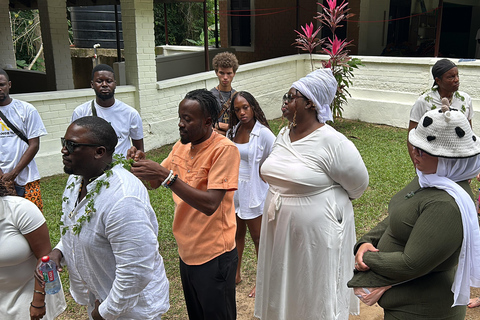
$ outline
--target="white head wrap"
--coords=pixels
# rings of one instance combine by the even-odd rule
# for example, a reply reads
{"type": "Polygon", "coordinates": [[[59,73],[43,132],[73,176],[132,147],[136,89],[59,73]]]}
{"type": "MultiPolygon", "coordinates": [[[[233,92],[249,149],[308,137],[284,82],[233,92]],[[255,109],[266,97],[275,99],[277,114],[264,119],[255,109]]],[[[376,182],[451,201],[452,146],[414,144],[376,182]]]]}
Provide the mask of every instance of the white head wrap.
{"type": "Polygon", "coordinates": [[[334,98],[337,91],[337,82],[330,68],[318,69],[312,72],[305,77],[300,79],[292,84],[292,87],[296,89],[313,103],[317,112],[317,118],[320,123],[324,123],[329,120],[333,122],[333,118],[330,106],[334,98]]]}
{"type": "Polygon", "coordinates": [[[463,305],[467,305],[470,297],[470,286],[476,287],[480,287],[480,234],[477,214],[474,203],[466,191],[456,183],[473,178],[480,172],[480,155],[468,158],[455,159],[439,157],[438,160],[437,170],[435,174],[424,174],[417,170],[419,179],[419,183],[422,188],[433,187],[444,190],[455,199],[461,214],[463,229],[463,239],[457,268],[451,290],[454,294],[454,302],[452,306],[463,305]]]}

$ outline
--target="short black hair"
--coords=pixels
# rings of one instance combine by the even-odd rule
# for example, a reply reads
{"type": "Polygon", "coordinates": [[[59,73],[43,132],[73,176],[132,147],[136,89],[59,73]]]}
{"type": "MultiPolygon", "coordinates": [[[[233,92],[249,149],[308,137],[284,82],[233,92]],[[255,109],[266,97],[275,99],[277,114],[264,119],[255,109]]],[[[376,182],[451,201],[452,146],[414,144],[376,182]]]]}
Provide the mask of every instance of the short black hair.
{"type": "Polygon", "coordinates": [[[197,101],[201,107],[204,113],[205,117],[211,117],[212,121],[212,126],[215,127],[216,122],[217,124],[219,114],[218,103],[214,95],[209,91],[205,89],[197,89],[191,91],[187,93],[184,99],[193,100],[197,101]]]}
{"type": "Polygon", "coordinates": [[[94,78],[94,74],[99,71],[108,71],[112,73],[113,73],[115,79],[115,74],[113,68],[108,65],[104,64],[100,64],[98,65],[97,65],[93,68],[91,76],[91,80],[95,79],[94,78]]]}
{"type": "Polygon", "coordinates": [[[4,69],[0,68],[0,75],[4,75],[7,81],[10,81],[9,77],[7,73],[4,69]]]}
{"type": "Polygon", "coordinates": [[[88,116],[79,118],[71,123],[85,128],[89,130],[89,135],[92,139],[91,143],[98,144],[104,146],[109,154],[112,154],[118,142],[117,134],[109,122],[108,122],[102,118],[94,116],[88,116]]]}

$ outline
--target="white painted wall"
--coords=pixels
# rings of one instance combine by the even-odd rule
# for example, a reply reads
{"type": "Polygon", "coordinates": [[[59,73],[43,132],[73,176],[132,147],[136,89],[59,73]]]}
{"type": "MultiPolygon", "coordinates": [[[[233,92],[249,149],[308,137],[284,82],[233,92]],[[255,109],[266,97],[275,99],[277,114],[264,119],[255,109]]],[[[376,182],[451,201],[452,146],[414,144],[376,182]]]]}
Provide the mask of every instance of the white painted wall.
{"type": "MultiPolygon", "coordinates": [[[[349,90],[352,95],[348,102],[343,114],[345,118],[406,128],[408,127],[410,108],[419,96],[424,92],[430,89],[433,83],[433,78],[431,74],[431,68],[438,59],[434,58],[411,58],[358,56],[366,66],[357,71],[356,70],[352,88],[349,90]]],[[[450,59],[458,65],[460,80],[460,90],[466,92],[472,97],[475,114],[479,113],[475,107],[480,105],[480,92],[478,88],[478,78],[480,74],[480,61],[463,61],[456,59],[450,59]]],[[[475,115],[473,121],[474,131],[480,133],[480,120],[476,120],[480,115],[475,115]]]]}
{"type": "MultiPolygon", "coordinates": [[[[409,120],[409,111],[414,102],[422,92],[429,89],[432,85],[431,68],[437,59],[431,58],[409,58],[358,56],[366,65],[355,71],[354,83],[350,90],[352,96],[345,107],[344,114],[345,118],[406,128],[409,120]]],[[[117,98],[138,109],[143,119],[146,149],[149,150],[178,140],[177,113],[178,105],[188,91],[200,88],[210,89],[219,83],[213,72],[212,71],[153,83],[155,90],[145,98],[151,101],[137,106],[137,90],[135,86],[118,86],[116,92],[117,98]]],[[[308,54],[283,57],[239,66],[232,86],[237,90],[249,91],[257,98],[268,119],[281,117],[281,99],[284,93],[288,91],[292,83],[310,72],[310,63],[308,54]]],[[[93,89],[80,89],[51,92],[11,95],[13,97],[32,103],[39,111],[49,134],[41,139],[40,150],[36,158],[42,177],[63,172],[60,150],[60,139],[64,134],[70,122],[71,115],[75,107],[86,101],[94,98],[93,89]]],[[[462,91],[469,93],[473,97],[474,108],[480,105],[480,93],[477,80],[480,74],[480,61],[460,62],[454,60],[459,68],[462,91]]],[[[475,120],[480,116],[477,110],[473,122],[475,131],[480,133],[480,120],[475,120]]],[[[315,55],[316,65],[320,64],[320,60],[328,57],[320,55],[315,55]]]]}

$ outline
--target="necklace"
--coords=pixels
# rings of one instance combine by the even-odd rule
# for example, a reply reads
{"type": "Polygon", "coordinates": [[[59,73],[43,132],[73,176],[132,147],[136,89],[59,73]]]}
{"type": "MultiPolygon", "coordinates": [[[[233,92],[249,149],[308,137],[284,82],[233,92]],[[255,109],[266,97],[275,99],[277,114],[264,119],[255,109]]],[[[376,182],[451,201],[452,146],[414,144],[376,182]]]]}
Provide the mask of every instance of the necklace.
{"type": "Polygon", "coordinates": [[[413,197],[415,194],[423,190],[423,188],[420,188],[414,191],[411,191],[404,196],[405,199],[409,199],[413,197]]]}
{"type": "Polygon", "coordinates": [[[222,106],[232,97],[232,93],[233,89],[232,88],[229,92],[228,98],[223,99],[223,97],[221,93],[222,92],[228,92],[226,91],[221,91],[218,85],[216,88],[218,92],[219,98],[222,105],[222,106]]]}
{"type": "MultiPolygon", "coordinates": [[[[95,184],[91,190],[86,193],[85,198],[88,202],[85,206],[85,211],[83,215],[79,217],[75,224],[73,224],[72,229],[73,234],[78,235],[80,232],[84,223],[90,222],[92,215],[96,212],[95,203],[96,198],[103,189],[109,188],[110,185],[109,181],[109,177],[113,175],[112,169],[115,165],[120,164],[126,169],[130,171],[131,166],[135,160],[131,159],[125,159],[123,155],[114,154],[114,161],[105,168],[104,172],[105,178],[98,179],[95,177],[89,180],[89,182],[95,180],[95,184]]],[[[81,179],[79,191],[73,210],[69,213],[69,218],[72,218],[77,206],[79,203],[80,196],[84,181],[82,177],[78,176],[75,179],[81,179]]],[[[59,222],[62,234],[63,236],[70,227],[64,225],[63,221],[59,222]]],[[[75,184],[75,180],[66,188],[69,189],[74,188],[75,184]]],[[[61,199],[65,202],[69,201],[68,196],[61,199]]]]}
{"type": "Polygon", "coordinates": [[[219,116],[223,123],[229,123],[229,119],[228,104],[232,97],[232,93],[233,89],[229,90],[229,97],[224,99],[221,93],[222,92],[219,88],[219,86],[216,87],[216,88],[218,92],[219,99],[221,107],[221,110],[219,116]]]}
{"type": "Polygon", "coordinates": [[[75,208],[77,206],[80,201],[80,199],[82,191],[84,180],[82,179],[80,183],[78,194],[75,204],[75,208]]]}

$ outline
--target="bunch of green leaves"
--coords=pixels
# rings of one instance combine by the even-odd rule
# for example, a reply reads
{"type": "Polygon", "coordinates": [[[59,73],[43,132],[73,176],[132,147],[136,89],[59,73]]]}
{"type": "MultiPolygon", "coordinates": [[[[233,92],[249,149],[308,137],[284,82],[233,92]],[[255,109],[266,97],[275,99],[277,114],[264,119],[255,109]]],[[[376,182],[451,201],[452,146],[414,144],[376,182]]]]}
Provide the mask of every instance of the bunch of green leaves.
{"type": "MultiPolygon", "coordinates": [[[[109,188],[110,184],[108,178],[112,176],[113,173],[111,169],[112,168],[117,165],[122,165],[125,169],[130,171],[131,167],[134,162],[134,159],[127,159],[121,154],[114,154],[112,162],[109,169],[104,171],[105,177],[100,179],[96,179],[93,183],[95,187],[86,193],[85,199],[88,201],[85,207],[85,211],[83,215],[77,219],[76,223],[72,226],[72,231],[75,235],[79,235],[84,224],[90,222],[93,214],[97,211],[95,207],[95,201],[97,196],[99,195],[103,188],[109,188]]],[[[61,221],[60,223],[63,235],[68,229],[61,221]]],[[[75,182],[72,182],[66,189],[71,189],[75,187],[75,182]]],[[[65,202],[71,200],[71,199],[64,197],[63,200],[65,202]]],[[[81,176],[76,176],[77,183],[81,176]]]]}
{"type": "MultiPolygon", "coordinates": [[[[198,40],[188,39],[186,39],[187,42],[196,46],[204,46],[204,31],[202,30],[199,36],[198,40]]],[[[213,46],[215,43],[216,42],[214,34],[215,30],[213,29],[215,28],[214,25],[208,27],[208,44],[209,46],[213,46]]],[[[219,40],[220,42],[220,38],[218,38],[219,40]]]]}

